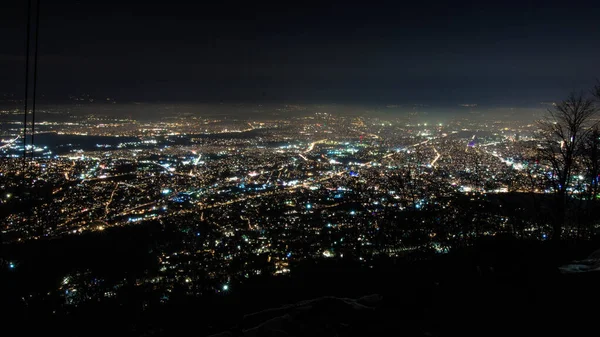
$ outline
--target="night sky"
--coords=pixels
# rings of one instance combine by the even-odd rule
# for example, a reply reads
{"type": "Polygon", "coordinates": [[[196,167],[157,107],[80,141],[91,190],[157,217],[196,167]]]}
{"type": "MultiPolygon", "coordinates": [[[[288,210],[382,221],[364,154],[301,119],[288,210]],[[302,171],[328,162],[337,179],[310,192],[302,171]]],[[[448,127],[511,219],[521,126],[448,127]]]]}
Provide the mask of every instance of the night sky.
{"type": "MultiPolygon", "coordinates": [[[[40,41],[39,90],[48,98],[60,99],[72,94],[89,93],[97,97],[114,97],[121,101],[270,101],[455,104],[462,103],[497,104],[521,104],[562,98],[571,91],[590,88],[600,76],[600,5],[594,1],[484,1],[468,2],[402,1],[386,2],[278,2],[274,4],[251,1],[216,1],[212,4],[196,1],[135,2],[131,1],[42,1],[40,41]]],[[[0,6],[0,92],[23,94],[26,0],[4,0],[0,6]]]]}

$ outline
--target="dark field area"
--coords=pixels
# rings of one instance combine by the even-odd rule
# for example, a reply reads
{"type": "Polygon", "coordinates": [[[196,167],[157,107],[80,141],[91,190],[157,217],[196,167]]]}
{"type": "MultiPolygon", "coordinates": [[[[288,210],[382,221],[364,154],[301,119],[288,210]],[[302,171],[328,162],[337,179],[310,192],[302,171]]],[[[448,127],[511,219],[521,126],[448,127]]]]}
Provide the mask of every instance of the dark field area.
{"type": "Polygon", "coordinates": [[[561,275],[556,267],[576,259],[583,259],[600,247],[600,241],[560,242],[517,241],[511,238],[495,238],[478,242],[476,246],[429,258],[413,256],[397,260],[380,259],[369,267],[344,260],[307,262],[293,267],[290,277],[254,277],[226,294],[208,295],[197,298],[174,294],[166,304],[161,304],[151,295],[134,286],[136,278],[154,270],[156,264],[147,252],[169,238],[169,233],[154,224],[68,238],[32,242],[20,245],[2,246],[2,259],[20,261],[14,270],[3,269],[1,276],[2,309],[5,320],[15,332],[58,332],[62,336],[96,335],[199,336],[228,331],[235,335],[262,322],[261,318],[244,319],[244,315],[266,309],[324,296],[356,298],[377,293],[382,297],[373,310],[355,314],[337,306],[313,308],[302,315],[304,322],[318,322],[323,311],[331,316],[324,327],[306,326],[289,330],[292,335],[309,335],[336,334],[342,336],[388,335],[395,336],[505,335],[575,335],[594,327],[594,305],[600,298],[600,294],[596,291],[600,276],[597,272],[573,275],[561,275]],[[42,294],[58,287],[62,275],[71,271],[88,269],[106,279],[124,279],[128,296],[113,301],[91,302],[64,310],[64,303],[55,297],[25,302],[21,299],[31,293],[42,294]]]}

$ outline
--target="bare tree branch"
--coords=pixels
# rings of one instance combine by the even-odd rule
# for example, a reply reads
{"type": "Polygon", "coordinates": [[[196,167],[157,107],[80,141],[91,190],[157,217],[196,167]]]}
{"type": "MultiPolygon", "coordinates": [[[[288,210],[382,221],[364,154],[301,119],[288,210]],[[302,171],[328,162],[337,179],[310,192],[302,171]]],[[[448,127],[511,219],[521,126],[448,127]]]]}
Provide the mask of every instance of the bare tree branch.
{"type": "MultiPolygon", "coordinates": [[[[552,169],[552,184],[557,197],[558,203],[556,208],[557,214],[554,230],[554,237],[559,239],[563,224],[568,194],[573,184],[572,177],[581,166],[581,156],[585,148],[585,143],[598,125],[597,115],[599,111],[598,106],[594,100],[585,97],[582,93],[578,94],[572,93],[567,99],[555,104],[553,108],[548,109],[546,116],[540,123],[544,139],[540,152],[541,157],[552,169]]],[[[600,86],[594,89],[600,94],[600,86]]]]}

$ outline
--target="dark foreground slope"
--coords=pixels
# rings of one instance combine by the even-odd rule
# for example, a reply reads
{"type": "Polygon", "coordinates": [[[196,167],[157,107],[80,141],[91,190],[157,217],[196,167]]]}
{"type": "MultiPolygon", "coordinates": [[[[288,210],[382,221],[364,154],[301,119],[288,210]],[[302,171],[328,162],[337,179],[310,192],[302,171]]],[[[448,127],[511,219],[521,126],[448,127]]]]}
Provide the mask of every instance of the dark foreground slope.
{"type": "MultiPolygon", "coordinates": [[[[526,336],[585,335],[594,329],[596,311],[594,307],[600,297],[597,287],[600,283],[600,273],[596,272],[567,275],[560,274],[557,267],[572,259],[585,258],[595,247],[595,242],[561,243],[526,242],[509,239],[492,239],[479,242],[478,246],[427,261],[395,264],[383,262],[369,271],[341,270],[333,266],[310,266],[300,278],[305,286],[300,291],[307,297],[311,291],[316,296],[335,294],[338,298],[322,297],[309,302],[297,302],[287,307],[275,307],[265,313],[247,315],[237,321],[237,328],[225,331],[218,335],[245,336],[265,335],[288,336],[332,335],[343,336],[493,336],[518,335],[526,336]],[[345,296],[356,298],[349,301],[345,296]],[[329,319],[325,325],[323,317],[329,319]]],[[[280,296],[288,296],[294,289],[289,289],[280,296]]]]}
{"type": "Polygon", "coordinates": [[[198,298],[177,298],[165,305],[142,308],[133,296],[114,305],[103,304],[82,306],[68,315],[52,316],[47,311],[28,308],[4,314],[5,329],[15,329],[21,333],[32,332],[65,336],[106,336],[110,335],[157,336],[202,336],[221,333],[225,335],[314,336],[393,336],[520,335],[524,336],[581,335],[594,330],[596,305],[600,299],[600,274],[594,272],[568,275],[559,274],[558,267],[574,259],[582,259],[600,247],[600,243],[593,241],[562,243],[519,241],[507,237],[480,241],[476,246],[426,260],[381,260],[369,266],[345,261],[324,261],[305,263],[294,267],[292,276],[256,278],[224,295],[198,298]],[[318,300],[282,309],[277,308],[312,299],[318,300]]]}

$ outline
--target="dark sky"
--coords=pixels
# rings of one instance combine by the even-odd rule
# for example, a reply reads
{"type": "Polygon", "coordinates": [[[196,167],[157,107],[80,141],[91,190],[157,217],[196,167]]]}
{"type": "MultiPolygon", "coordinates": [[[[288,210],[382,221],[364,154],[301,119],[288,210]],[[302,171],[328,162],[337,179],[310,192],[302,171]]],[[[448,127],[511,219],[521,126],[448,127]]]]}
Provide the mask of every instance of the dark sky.
{"type": "MultiPolygon", "coordinates": [[[[244,100],[307,101],[452,104],[460,103],[517,104],[562,98],[570,91],[589,88],[600,75],[600,5],[593,1],[475,1],[313,2],[278,1],[274,4],[255,1],[215,1],[211,4],[203,1],[77,1],[42,1],[40,41],[39,90],[48,97],[61,98],[71,94],[89,93],[98,97],[111,96],[123,101],[227,101],[244,100]]],[[[13,92],[23,95],[25,0],[4,0],[0,6],[0,92],[13,92]]]]}

